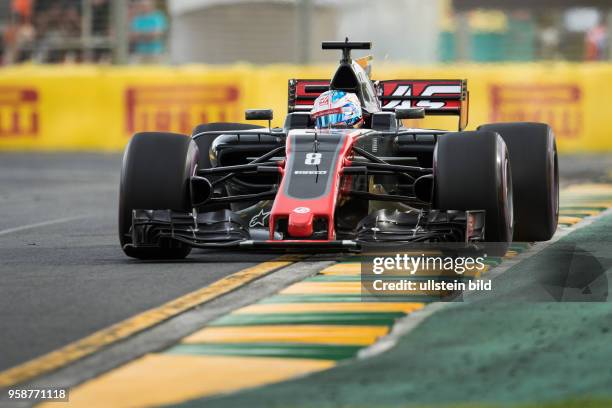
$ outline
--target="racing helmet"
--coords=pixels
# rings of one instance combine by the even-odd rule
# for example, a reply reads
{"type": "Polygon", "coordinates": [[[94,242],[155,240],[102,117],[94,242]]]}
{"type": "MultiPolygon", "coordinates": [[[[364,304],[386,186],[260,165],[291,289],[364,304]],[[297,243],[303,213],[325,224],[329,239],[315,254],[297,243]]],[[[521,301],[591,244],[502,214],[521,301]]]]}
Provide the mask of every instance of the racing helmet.
{"type": "Polygon", "coordinates": [[[361,104],[356,94],[337,90],[328,90],[316,98],[311,112],[311,116],[315,121],[315,128],[321,128],[338,127],[342,128],[357,127],[363,122],[361,104]]]}

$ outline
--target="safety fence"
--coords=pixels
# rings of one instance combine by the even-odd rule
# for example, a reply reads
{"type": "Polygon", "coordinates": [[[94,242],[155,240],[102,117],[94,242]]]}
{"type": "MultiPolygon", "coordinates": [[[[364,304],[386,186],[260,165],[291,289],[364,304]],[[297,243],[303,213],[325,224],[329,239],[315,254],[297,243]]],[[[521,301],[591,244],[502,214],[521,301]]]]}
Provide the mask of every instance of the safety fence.
{"type": "MultiPolygon", "coordinates": [[[[248,108],[273,108],[275,117],[273,124],[281,127],[287,110],[287,81],[291,78],[329,78],[333,72],[334,66],[307,67],[283,65],[262,67],[236,65],[221,67],[197,66],[165,67],[53,66],[21,66],[0,70],[0,150],[86,150],[117,151],[123,148],[133,133],[146,130],[169,131],[188,134],[196,124],[220,121],[244,121],[244,110],[248,108]]],[[[385,65],[374,68],[373,77],[377,79],[448,78],[467,78],[470,95],[469,129],[484,123],[507,121],[537,121],[551,124],[557,136],[559,149],[563,152],[612,151],[609,98],[612,93],[612,64],[601,63],[583,64],[463,65],[427,67],[385,65]]],[[[431,125],[426,120],[407,123],[415,127],[431,125]]],[[[448,127],[457,125],[447,121],[448,127]]]]}

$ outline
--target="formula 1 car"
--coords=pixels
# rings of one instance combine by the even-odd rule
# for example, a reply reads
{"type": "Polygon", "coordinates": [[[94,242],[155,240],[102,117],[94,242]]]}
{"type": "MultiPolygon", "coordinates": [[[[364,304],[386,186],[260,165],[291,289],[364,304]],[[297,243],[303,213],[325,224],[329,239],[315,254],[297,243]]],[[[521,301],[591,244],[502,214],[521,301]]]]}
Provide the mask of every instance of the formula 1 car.
{"type": "MultiPolygon", "coordinates": [[[[550,240],[556,229],[558,216],[558,163],[554,133],[548,125],[539,123],[502,123],[479,126],[476,131],[464,131],[467,124],[468,93],[466,80],[370,80],[367,59],[352,60],[351,49],[370,49],[368,42],[339,42],[323,42],[323,49],[342,50],[342,58],[331,80],[289,80],[288,112],[282,129],[238,123],[211,123],[197,126],[191,137],[170,133],[148,132],[134,134],[123,157],[119,205],[119,239],[125,255],[142,259],[176,259],[186,257],[192,248],[207,248],[360,249],[364,244],[427,242],[498,242],[550,240]],[[357,94],[362,106],[364,123],[362,128],[316,129],[309,112],[316,97],[329,88],[357,94]],[[458,115],[458,131],[407,128],[401,121],[422,118],[426,115],[458,115]]],[[[272,120],[272,110],[247,110],[246,120],[272,120]]]]}

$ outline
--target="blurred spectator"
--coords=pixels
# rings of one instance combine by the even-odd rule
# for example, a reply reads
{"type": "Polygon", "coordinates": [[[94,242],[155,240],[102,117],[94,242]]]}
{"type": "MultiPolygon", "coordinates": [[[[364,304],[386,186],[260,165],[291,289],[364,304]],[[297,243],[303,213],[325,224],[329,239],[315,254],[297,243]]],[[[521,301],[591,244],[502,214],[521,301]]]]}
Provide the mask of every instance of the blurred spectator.
{"type": "Polygon", "coordinates": [[[165,36],[168,26],[166,15],[162,11],[157,9],[155,2],[152,0],[139,0],[134,11],[134,15],[131,21],[131,33],[130,37],[132,45],[133,55],[133,61],[137,63],[156,63],[160,61],[165,51],[165,36]]]}
{"type": "Polygon", "coordinates": [[[601,23],[587,31],[585,38],[585,59],[591,61],[606,60],[608,45],[608,36],[606,27],[601,23]]]}
{"type": "Polygon", "coordinates": [[[69,39],[78,39],[81,33],[81,24],[80,11],[78,7],[78,3],[70,2],[54,2],[50,4],[47,2],[42,2],[47,4],[41,5],[36,20],[39,44],[37,51],[39,59],[45,62],[55,63],[75,60],[80,50],[79,44],[70,44],[69,39]]]}
{"type": "Polygon", "coordinates": [[[90,20],[83,23],[85,0],[10,0],[5,13],[0,16],[0,49],[3,64],[17,63],[32,60],[43,63],[52,63],[94,61],[110,61],[112,53],[111,30],[111,0],[88,0],[90,5],[90,20]]]}
{"type": "Polygon", "coordinates": [[[32,54],[36,32],[34,27],[31,22],[32,14],[32,0],[13,0],[11,3],[11,11],[14,16],[13,22],[9,23],[4,32],[3,41],[4,50],[3,57],[3,63],[7,64],[29,60],[32,54]]]}
{"type": "Polygon", "coordinates": [[[12,11],[16,13],[26,20],[31,22],[32,12],[32,0],[12,0],[11,7],[12,11]]]}
{"type": "Polygon", "coordinates": [[[26,19],[20,16],[16,23],[9,24],[4,33],[3,44],[4,42],[4,48],[3,63],[7,64],[23,62],[31,59],[36,33],[33,25],[26,19]]]}

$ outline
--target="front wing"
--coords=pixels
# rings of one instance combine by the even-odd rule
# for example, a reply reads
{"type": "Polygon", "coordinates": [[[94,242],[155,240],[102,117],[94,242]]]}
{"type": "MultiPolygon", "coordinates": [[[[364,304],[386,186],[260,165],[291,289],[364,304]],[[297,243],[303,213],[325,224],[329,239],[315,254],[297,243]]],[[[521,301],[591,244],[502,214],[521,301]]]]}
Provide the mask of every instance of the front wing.
{"type": "Polygon", "coordinates": [[[287,239],[276,232],[273,237],[267,228],[250,228],[243,218],[228,209],[204,213],[186,213],[169,210],[134,210],[132,224],[132,246],[137,247],[158,247],[162,245],[172,245],[178,242],[197,248],[283,249],[294,251],[333,250],[360,250],[362,245],[395,244],[418,242],[478,242],[484,239],[485,211],[433,211],[426,213],[419,211],[412,215],[403,213],[394,214],[384,212],[366,217],[356,231],[343,232],[336,240],[287,239]]]}

